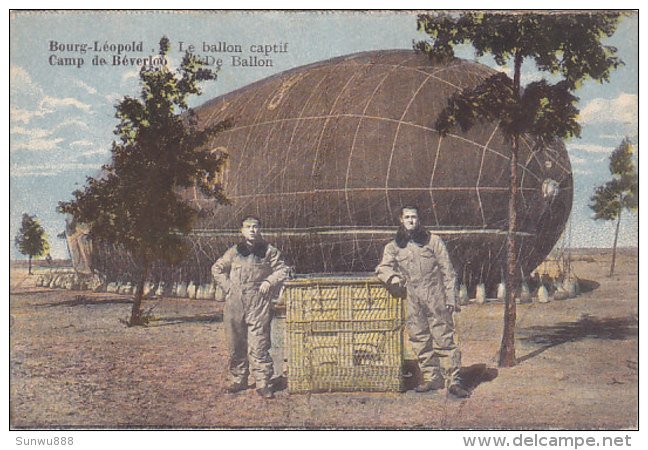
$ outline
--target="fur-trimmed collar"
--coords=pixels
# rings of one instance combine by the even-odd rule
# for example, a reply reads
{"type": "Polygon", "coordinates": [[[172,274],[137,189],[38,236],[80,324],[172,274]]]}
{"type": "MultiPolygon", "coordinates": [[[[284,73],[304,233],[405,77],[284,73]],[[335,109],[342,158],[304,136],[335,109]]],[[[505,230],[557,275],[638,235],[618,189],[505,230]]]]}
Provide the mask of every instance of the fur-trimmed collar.
{"type": "Polygon", "coordinates": [[[422,227],[420,227],[410,233],[405,228],[401,226],[398,230],[396,234],[395,240],[396,244],[399,248],[405,248],[410,240],[411,240],[420,246],[424,246],[429,242],[430,238],[430,233],[422,227]]]}
{"type": "Polygon", "coordinates": [[[264,258],[266,254],[268,247],[268,243],[262,240],[258,241],[250,248],[245,241],[243,241],[237,244],[237,250],[240,255],[246,257],[252,254],[259,258],[264,258]]]}

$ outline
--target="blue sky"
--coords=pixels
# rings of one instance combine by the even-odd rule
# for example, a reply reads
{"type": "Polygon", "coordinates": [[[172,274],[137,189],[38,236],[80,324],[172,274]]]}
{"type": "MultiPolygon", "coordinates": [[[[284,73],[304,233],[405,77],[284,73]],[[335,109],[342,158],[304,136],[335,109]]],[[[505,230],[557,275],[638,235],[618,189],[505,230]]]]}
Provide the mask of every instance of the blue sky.
{"type": "MultiPolygon", "coordinates": [[[[64,217],[55,211],[58,201],[70,199],[72,190],[83,186],[86,176],[95,174],[103,163],[107,162],[115,125],[114,106],[124,95],[138,95],[137,66],[112,66],[111,52],[52,52],[52,41],[65,44],[86,43],[93,45],[143,43],[143,53],[130,52],[129,57],[155,54],[160,37],[167,34],[172,44],[171,63],[180,61],[179,43],[195,44],[200,55],[202,42],[240,44],[245,51],[254,44],[287,46],[287,52],[269,55],[273,60],[273,67],[232,67],[227,55],[218,80],[205,85],[203,96],[193,100],[193,107],[212,98],[284,70],[341,55],[363,51],[394,48],[411,48],[413,40],[423,37],[417,31],[413,12],[302,12],[298,13],[194,12],[61,12],[35,13],[17,13],[10,19],[10,241],[12,257],[20,257],[12,242],[18,230],[22,213],[35,214],[46,229],[54,257],[66,257],[65,243],[55,236],[64,229],[64,217]],[[59,57],[84,58],[83,67],[51,65],[51,54],[59,57]],[[94,55],[105,57],[109,63],[104,66],[92,66],[94,55]]],[[[567,143],[575,177],[575,195],[571,223],[571,244],[575,247],[610,247],[612,242],[613,224],[593,221],[587,204],[594,187],[610,179],[607,157],[626,135],[638,144],[638,17],[623,18],[616,33],[607,43],[616,46],[626,65],[613,73],[609,84],[587,83],[576,93],[580,100],[582,137],[567,143]]],[[[638,246],[638,216],[632,213],[623,217],[619,246],[638,246]]],[[[538,78],[532,63],[525,63],[524,83],[538,78]]],[[[472,52],[467,49],[459,55],[472,59],[472,52]]],[[[486,58],[480,61],[494,65],[486,58]]]]}

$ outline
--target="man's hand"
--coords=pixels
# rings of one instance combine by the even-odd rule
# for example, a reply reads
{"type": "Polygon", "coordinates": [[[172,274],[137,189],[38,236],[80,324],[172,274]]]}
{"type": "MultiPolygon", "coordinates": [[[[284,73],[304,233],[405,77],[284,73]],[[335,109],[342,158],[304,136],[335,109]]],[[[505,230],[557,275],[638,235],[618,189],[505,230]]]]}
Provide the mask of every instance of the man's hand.
{"type": "Polygon", "coordinates": [[[221,282],[215,281],[213,285],[214,290],[220,289],[221,293],[222,291],[223,298],[227,298],[229,295],[231,289],[231,285],[229,281],[225,282],[221,282]]]}
{"type": "Polygon", "coordinates": [[[397,275],[393,275],[387,282],[386,288],[392,296],[400,298],[405,298],[406,294],[405,281],[404,279],[397,275]]]}
{"type": "Polygon", "coordinates": [[[399,276],[398,275],[394,275],[389,281],[392,286],[397,287],[403,287],[405,284],[404,280],[399,276]]]}
{"type": "Polygon", "coordinates": [[[259,288],[259,292],[263,295],[266,295],[269,291],[271,287],[271,283],[266,280],[264,280],[261,284],[259,288]]]}

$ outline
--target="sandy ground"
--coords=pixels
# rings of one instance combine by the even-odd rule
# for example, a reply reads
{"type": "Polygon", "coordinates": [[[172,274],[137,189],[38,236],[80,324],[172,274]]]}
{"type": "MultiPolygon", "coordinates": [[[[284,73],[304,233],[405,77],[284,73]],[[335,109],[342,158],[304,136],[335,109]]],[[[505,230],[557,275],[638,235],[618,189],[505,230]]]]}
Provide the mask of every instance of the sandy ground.
{"type": "Polygon", "coordinates": [[[159,320],[147,327],[128,328],[119,320],[127,317],[131,307],[127,296],[37,288],[22,266],[11,269],[10,388],[10,429],[201,428],[258,428],[481,429],[566,429],[609,430],[638,428],[638,259],[636,251],[624,251],[618,258],[616,276],[608,279],[610,252],[598,251],[577,255],[573,269],[588,284],[590,291],[568,300],[518,305],[517,344],[518,364],[512,368],[497,368],[497,354],[501,337],[503,304],[467,305],[458,316],[458,336],[463,354],[463,374],[472,388],[472,397],[461,401],[447,395],[445,390],[420,395],[411,390],[398,394],[367,393],[289,394],[285,389],[277,391],[275,400],[262,400],[252,389],[235,395],[225,393],[227,360],[221,302],[158,299],[145,302],[159,320]]]}

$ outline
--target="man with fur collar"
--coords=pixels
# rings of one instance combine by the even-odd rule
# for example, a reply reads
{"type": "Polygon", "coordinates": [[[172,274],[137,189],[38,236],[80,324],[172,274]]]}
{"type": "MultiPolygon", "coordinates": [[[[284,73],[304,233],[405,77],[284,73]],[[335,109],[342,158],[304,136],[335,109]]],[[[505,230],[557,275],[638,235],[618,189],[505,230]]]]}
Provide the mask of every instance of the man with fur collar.
{"type": "Polygon", "coordinates": [[[415,390],[420,393],[440,389],[447,385],[450,393],[461,398],[469,397],[469,393],[461,384],[459,373],[461,362],[461,354],[455,341],[453,313],[457,310],[456,297],[456,275],[445,245],[439,236],[429,233],[420,223],[417,207],[407,206],[401,209],[400,226],[395,238],[385,246],[382,260],[376,269],[377,276],[393,293],[400,294],[406,290],[407,296],[406,306],[408,334],[423,376],[423,381],[415,390]]]}
{"type": "Polygon", "coordinates": [[[231,382],[227,389],[231,394],[248,388],[248,377],[251,372],[255,380],[257,392],[264,398],[274,398],[269,383],[273,373],[273,364],[270,354],[271,291],[280,286],[289,277],[289,269],[282,260],[279,250],[266,242],[261,235],[259,218],[247,217],[242,222],[242,241],[229,249],[212,267],[212,274],[217,284],[223,289],[226,299],[224,319],[228,341],[230,358],[229,367],[231,382]]]}

